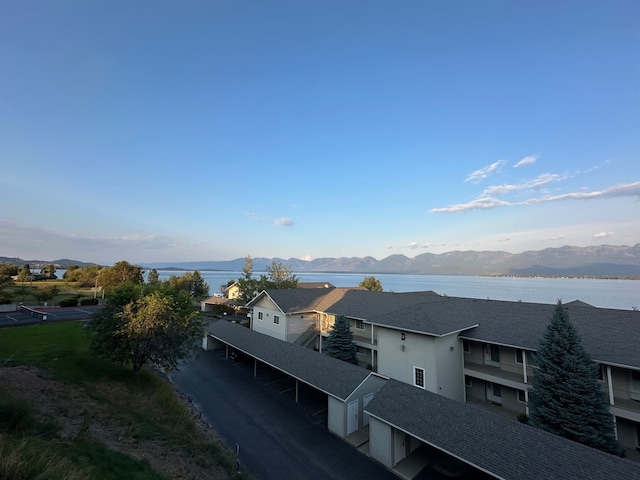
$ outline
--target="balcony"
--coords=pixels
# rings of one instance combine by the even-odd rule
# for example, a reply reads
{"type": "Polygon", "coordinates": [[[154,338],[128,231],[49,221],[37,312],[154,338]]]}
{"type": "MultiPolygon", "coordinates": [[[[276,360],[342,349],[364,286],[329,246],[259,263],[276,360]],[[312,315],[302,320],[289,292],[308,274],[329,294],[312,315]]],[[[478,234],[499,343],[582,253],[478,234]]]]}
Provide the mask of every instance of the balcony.
{"type": "Polygon", "coordinates": [[[640,401],[635,400],[630,398],[633,392],[626,390],[614,388],[613,390],[614,394],[614,405],[612,405],[612,410],[615,415],[633,421],[640,422],[640,401]]]}
{"type": "Polygon", "coordinates": [[[524,377],[522,373],[519,374],[504,370],[499,367],[468,362],[465,362],[464,367],[464,374],[472,377],[522,390],[526,388],[524,381],[524,377]]]}
{"type": "Polygon", "coordinates": [[[367,334],[363,332],[359,333],[358,331],[354,331],[352,330],[353,335],[353,339],[355,342],[368,345],[372,345],[376,346],[378,342],[377,337],[374,333],[373,343],[372,341],[371,334],[367,334]]]}

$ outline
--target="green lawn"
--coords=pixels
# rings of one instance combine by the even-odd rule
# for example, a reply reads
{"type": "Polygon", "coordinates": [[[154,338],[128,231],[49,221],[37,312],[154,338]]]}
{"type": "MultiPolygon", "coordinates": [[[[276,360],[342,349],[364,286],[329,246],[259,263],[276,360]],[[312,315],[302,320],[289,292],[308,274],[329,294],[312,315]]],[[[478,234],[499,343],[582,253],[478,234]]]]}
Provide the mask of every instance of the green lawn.
{"type": "MultiPolygon", "coordinates": [[[[250,478],[232,474],[233,459],[228,449],[220,445],[206,442],[197,430],[192,415],[176,397],[173,387],[167,381],[146,369],[135,379],[130,369],[95,359],[88,352],[88,341],[82,321],[0,329],[0,366],[36,365],[46,369],[47,374],[61,381],[80,387],[99,411],[121,426],[134,441],[150,440],[160,442],[168,449],[181,449],[189,457],[204,465],[222,465],[231,473],[229,478],[250,478]]],[[[158,479],[163,478],[151,469],[149,464],[108,448],[83,434],[62,440],[54,420],[41,418],[35,407],[13,396],[9,385],[0,385],[0,479],[73,479],[77,478],[106,479],[158,479]]]]}

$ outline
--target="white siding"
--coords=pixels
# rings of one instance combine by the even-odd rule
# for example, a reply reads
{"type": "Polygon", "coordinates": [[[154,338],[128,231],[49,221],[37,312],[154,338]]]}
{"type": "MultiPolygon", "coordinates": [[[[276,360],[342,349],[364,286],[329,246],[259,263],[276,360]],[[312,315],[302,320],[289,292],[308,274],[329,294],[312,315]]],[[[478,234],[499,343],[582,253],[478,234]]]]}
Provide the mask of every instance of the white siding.
{"type": "Polygon", "coordinates": [[[425,370],[425,389],[438,394],[437,377],[437,359],[434,338],[430,336],[406,332],[404,341],[402,339],[402,331],[379,327],[378,332],[378,373],[412,385],[414,384],[414,366],[425,370]]]}
{"type": "Polygon", "coordinates": [[[346,430],[345,411],[345,404],[334,397],[328,396],[328,429],[340,437],[344,439],[346,430]]]}
{"type": "Polygon", "coordinates": [[[392,465],[392,430],[391,426],[377,419],[372,417],[369,424],[369,450],[371,457],[380,462],[391,469],[392,465]]]}
{"type": "Polygon", "coordinates": [[[461,352],[462,344],[458,339],[456,333],[445,337],[436,338],[435,342],[437,354],[437,393],[457,401],[464,402],[464,387],[463,364],[461,352]]]}
{"type": "Polygon", "coordinates": [[[286,332],[287,328],[286,315],[280,311],[274,303],[267,297],[263,297],[253,305],[252,320],[252,328],[256,331],[284,341],[288,340],[286,332]],[[280,316],[279,324],[274,324],[274,316],[280,316]]]}

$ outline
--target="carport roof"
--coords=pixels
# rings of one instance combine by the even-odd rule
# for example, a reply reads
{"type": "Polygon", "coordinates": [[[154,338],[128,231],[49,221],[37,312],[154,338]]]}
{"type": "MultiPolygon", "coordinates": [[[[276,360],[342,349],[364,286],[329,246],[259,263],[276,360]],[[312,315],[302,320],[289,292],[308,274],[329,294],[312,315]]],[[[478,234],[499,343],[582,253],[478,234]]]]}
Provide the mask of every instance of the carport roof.
{"type": "Polygon", "coordinates": [[[217,339],[261,361],[340,400],[345,401],[353,391],[373,373],[368,370],[291,343],[285,342],[251,330],[245,327],[223,320],[219,320],[209,325],[207,333],[217,339]]]}
{"type": "Polygon", "coordinates": [[[461,460],[497,477],[511,480],[535,478],[539,480],[559,478],[581,480],[585,478],[640,478],[640,464],[620,458],[483,410],[472,405],[464,404],[395,380],[389,380],[375,396],[365,409],[369,414],[461,460]]]}

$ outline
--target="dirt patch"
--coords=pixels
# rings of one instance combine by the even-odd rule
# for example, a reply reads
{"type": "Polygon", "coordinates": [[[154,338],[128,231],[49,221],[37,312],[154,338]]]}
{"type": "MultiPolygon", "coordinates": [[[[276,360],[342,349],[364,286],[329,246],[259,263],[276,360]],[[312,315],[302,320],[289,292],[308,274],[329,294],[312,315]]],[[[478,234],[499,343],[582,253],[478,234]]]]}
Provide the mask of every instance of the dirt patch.
{"type": "MultiPolygon", "coordinates": [[[[114,421],[107,413],[106,408],[94,400],[80,387],[64,383],[52,378],[43,370],[30,366],[0,367],[0,385],[10,391],[14,397],[24,399],[44,415],[54,417],[61,427],[60,436],[64,438],[73,438],[81,433],[115,450],[128,454],[134,458],[146,460],[158,472],[172,479],[197,479],[226,480],[230,478],[229,474],[221,468],[201,465],[197,460],[176,448],[169,448],[160,441],[142,440],[135,437],[131,429],[114,421]]],[[[202,433],[208,441],[217,441],[215,433],[199,420],[197,413],[192,411],[202,433]]],[[[188,408],[192,408],[189,401],[175,392],[188,408]]]]}

